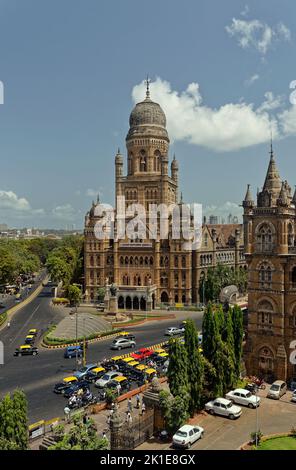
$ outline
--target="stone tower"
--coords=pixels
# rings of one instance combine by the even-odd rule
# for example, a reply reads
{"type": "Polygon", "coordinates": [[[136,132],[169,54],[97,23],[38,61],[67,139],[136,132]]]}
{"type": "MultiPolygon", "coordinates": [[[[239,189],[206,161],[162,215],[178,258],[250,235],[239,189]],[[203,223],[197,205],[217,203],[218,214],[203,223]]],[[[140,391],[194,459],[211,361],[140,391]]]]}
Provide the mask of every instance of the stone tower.
{"type": "Polygon", "coordinates": [[[249,279],[248,277],[249,307],[248,332],[246,351],[246,365],[248,374],[263,376],[266,380],[282,379],[287,381],[296,375],[295,367],[289,360],[291,351],[290,347],[292,340],[296,338],[296,266],[295,223],[296,218],[295,207],[295,200],[291,196],[291,189],[287,182],[280,179],[271,145],[269,164],[263,188],[257,195],[257,205],[252,198],[249,184],[243,203],[244,213],[244,234],[245,254],[248,265],[249,279]]]}

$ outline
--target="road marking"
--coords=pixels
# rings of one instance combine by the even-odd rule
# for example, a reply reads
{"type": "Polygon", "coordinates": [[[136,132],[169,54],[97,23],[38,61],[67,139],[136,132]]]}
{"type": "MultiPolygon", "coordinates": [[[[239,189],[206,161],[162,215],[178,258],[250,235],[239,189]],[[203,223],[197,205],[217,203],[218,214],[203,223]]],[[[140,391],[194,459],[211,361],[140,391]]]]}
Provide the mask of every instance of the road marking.
{"type": "Polygon", "coordinates": [[[31,315],[23,325],[21,329],[19,330],[17,335],[12,339],[11,339],[10,343],[12,344],[17,338],[24,329],[28,323],[29,323],[33,316],[39,308],[41,304],[40,302],[38,305],[32,313],[31,315]]]}

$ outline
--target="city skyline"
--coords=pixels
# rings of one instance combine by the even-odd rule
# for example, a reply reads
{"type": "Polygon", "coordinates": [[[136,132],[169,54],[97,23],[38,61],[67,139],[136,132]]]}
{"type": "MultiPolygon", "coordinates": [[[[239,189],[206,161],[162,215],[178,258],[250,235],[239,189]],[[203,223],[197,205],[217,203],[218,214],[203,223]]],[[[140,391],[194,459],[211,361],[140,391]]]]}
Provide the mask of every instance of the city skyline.
{"type": "Polygon", "coordinates": [[[4,85],[4,104],[0,106],[2,168],[0,190],[0,221],[16,228],[28,226],[62,228],[73,224],[82,230],[84,215],[99,192],[103,202],[114,204],[114,185],[113,163],[117,148],[126,156],[125,141],[129,114],[135,103],[142,100],[145,94],[145,75],[149,72],[152,99],[160,104],[166,113],[168,131],[171,139],[170,161],[175,153],[180,165],[181,190],[185,201],[203,203],[205,216],[216,215],[226,220],[229,213],[242,219],[241,203],[247,183],[252,183],[252,190],[255,194],[269,158],[269,145],[271,129],[281,177],[285,178],[295,167],[293,156],[295,137],[295,104],[290,102],[293,92],[290,86],[295,77],[291,58],[295,49],[294,31],[290,20],[296,8],[291,3],[283,10],[277,2],[231,1],[222,8],[217,2],[189,1],[186,10],[179,10],[177,2],[150,3],[147,22],[133,0],[123,5],[111,2],[102,6],[91,0],[86,8],[77,2],[64,1],[62,5],[55,1],[41,6],[37,1],[28,0],[24,6],[13,1],[0,1],[1,20],[0,43],[1,80],[4,85]],[[118,14],[112,16],[112,27],[103,18],[110,18],[113,10],[118,14]],[[213,8],[220,13],[213,17],[213,8]],[[30,37],[25,33],[30,27],[30,37]],[[164,19],[169,26],[163,27],[164,19]]]}

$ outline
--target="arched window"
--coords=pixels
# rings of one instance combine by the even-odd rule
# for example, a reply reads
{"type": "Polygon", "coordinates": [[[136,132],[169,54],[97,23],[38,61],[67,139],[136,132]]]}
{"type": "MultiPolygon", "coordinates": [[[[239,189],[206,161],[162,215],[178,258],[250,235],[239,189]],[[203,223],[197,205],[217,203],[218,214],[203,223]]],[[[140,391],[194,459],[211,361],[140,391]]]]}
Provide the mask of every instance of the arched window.
{"type": "Polygon", "coordinates": [[[154,153],[154,171],[160,171],[160,155],[161,155],[159,151],[160,150],[156,150],[154,153]]]}
{"type": "Polygon", "coordinates": [[[257,233],[257,250],[261,252],[271,252],[273,249],[274,241],[274,237],[273,235],[274,231],[272,230],[272,226],[268,224],[263,224],[258,228],[257,233]]]}
{"type": "Polygon", "coordinates": [[[264,346],[259,350],[258,359],[259,373],[264,375],[267,374],[272,374],[274,367],[274,356],[272,352],[268,347],[264,346]]]}
{"type": "Polygon", "coordinates": [[[294,246],[294,232],[293,227],[291,223],[289,223],[288,228],[288,246],[290,247],[294,246]]]}
{"type": "Polygon", "coordinates": [[[186,257],[184,256],[182,256],[181,265],[182,263],[182,268],[185,268],[186,266],[186,257]]]}
{"type": "Polygon", "coordinates": [[[262,300],[258,305],[258,325],[259,329],[271,329],[273,322],[273,315],[274,311],[273,306],[271,302],[267,300],[262,300]]]}
{"type": "Polygon", "coordinates": [[[296,287],[296,267],[295,265],[292,269],[291,274],[291,280],[292,288],[295,289],[296,287]]]}
{"type": "Polygon", "coordinates": [[[147,170],[147,159],[146,152],[143,150],[141,150],[140,153],[140,171],[142,172],[146,172],[147,170]]]}
{"type": "Polygon", "coordinates": [[[265,264],[261,264],[259,271],[259,288],[266,288],[268,289],[272,287],[272,272],[271,268],[268,264],[264,263],[265,264]]]}

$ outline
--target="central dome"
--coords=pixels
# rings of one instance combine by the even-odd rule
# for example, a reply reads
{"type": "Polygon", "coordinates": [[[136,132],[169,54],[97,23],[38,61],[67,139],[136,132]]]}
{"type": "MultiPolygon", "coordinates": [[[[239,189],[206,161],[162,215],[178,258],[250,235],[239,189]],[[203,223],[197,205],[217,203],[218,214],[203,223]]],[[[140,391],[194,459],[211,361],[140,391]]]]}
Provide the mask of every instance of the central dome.
{"type": "Polygon", "coordinates": [[[154,102],[150,99],[149,92],[147,92],[145,100],[136,104],[130,115],[129,122],[130,128],[126,139],[129,140],[130,138],[142,136],[146,137],[151,136],[162,138],[168,141],[169,140],[166,128],[166,117],[164,112],[159,104],[154,102]]]}
{"type": "Polygon", "coordinates": [[[141,102],[136,104],[130,115],[129,123],[131,127],[142,125],[153,125],[160,126],[166,128],[166,117],[163,110],[158,103],[153,102],[150,98],[146,98],[145,100],[141,102]]]}

